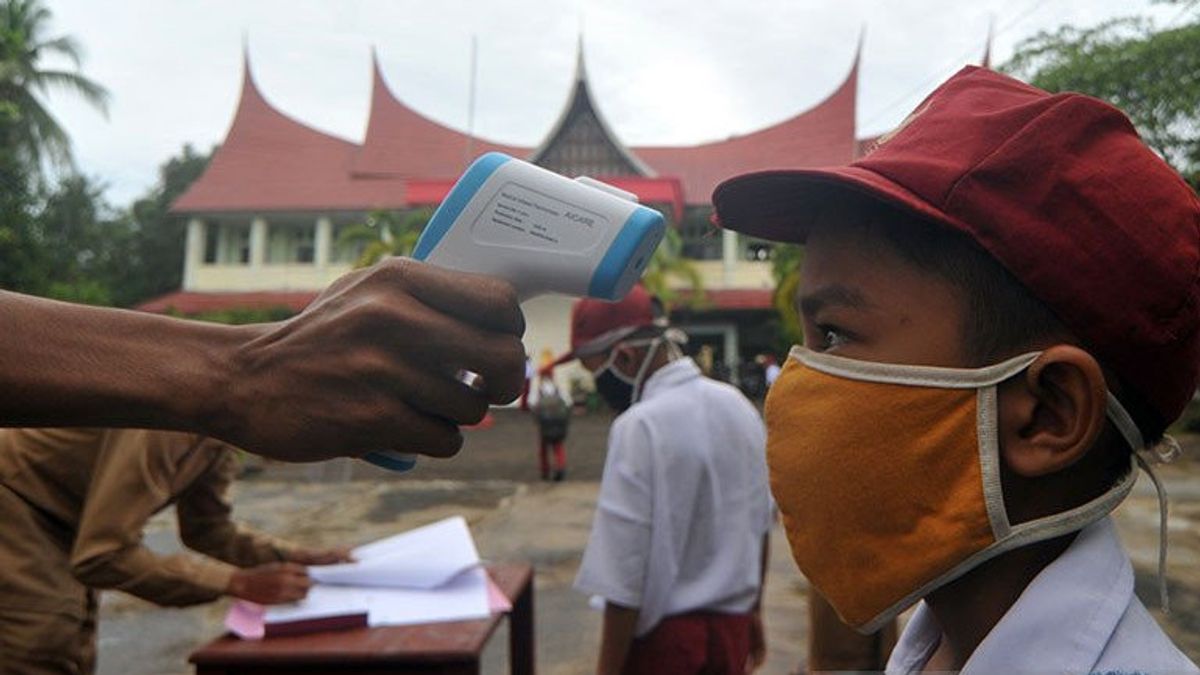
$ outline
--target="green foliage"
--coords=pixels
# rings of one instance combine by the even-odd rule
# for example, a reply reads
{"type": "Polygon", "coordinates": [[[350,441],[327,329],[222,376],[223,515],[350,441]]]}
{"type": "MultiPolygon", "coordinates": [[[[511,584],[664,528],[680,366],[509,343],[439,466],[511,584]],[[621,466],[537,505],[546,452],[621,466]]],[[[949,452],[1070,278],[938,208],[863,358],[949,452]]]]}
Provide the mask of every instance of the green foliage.
{"type": "Polygon", "coordinates": [[[0,288],[15,289],[40,278],[42,273],[41,252],[33,230],[33,200],[24,166],[8,140],[13,132],[12,119],[0,116],[0,288]]]}
{"type": "Polygon", "coordinates": [[[792,244],[777,244],[772,251],[772,275],[775,281],[775,289],[772,300],[773,305],[779,318],[779,339],[782,347],[781,351],[786,351],[790,345],[803,343],[803,332],[801,320],[796,308],[795,299],[800,283],[800,272],[804,256],[804,250],[801,246],[792,244]]]}
{"type": "Polygon", "coordinates": [[[108,305],[114,303],[116,290],[129,272],[127,254],[131,233],[128,221],[112,210],[102,199],[102,187],[93,180],[80,175],[69,175],[62,178],[54,189],[45,194],[41,209],[35,220],[44,276],[43,287],[35,289],[39,294],[63,300],[93,304],[108,305]]]}
{"type": "Polygon", "coordinates": [[[681,281],[687,293],[686,302],[689,307],[695,308],[702,307],[707,301],[703,287],[703,280],[698,270],[691,260],[683,256],[683,239],[677,227],[668,226],[662,241],[656,249],[643,274],[642,283],[650,293],[656,296],[669,306],[676,303],[683,295],[674,281],[681,281]]]}
{"type": "Polygon", "coordinates": [[[87,176],[64,174],[53,187],[31,190],[25,165],[0,146],[0,179],[6,189],[0,190],[0,288],[76,302],[125,306],[177,289],[181,280],[185,231],[184,219],[168,214],[169,205],[200,175],[209,159],[188,147],[161,166],[159,183],[127,210],[114,209],[103,200],[101,184],[87,176]]]}
{"type": "Polygon", "coordinates": [[[212,153],[199,153],[189,145],[184,145],[179,154],[170,158],[159,167],[159,181],[144,195],[133,203],[126,214],[131,228],[127,257],[128,274],[114,291],[114,299],[117,305],[125,306],[178,289],[181,283],[186,237],[186,220],[169,212],[170,206],[206,169],[212,153]]]}
{"type": "Polygon", "coordinates": [[[79,73],[83,53],[78,43],[70,36],[50,37],[47,33],[52,14],[40,0],[4,0],[0,5],[0,99],[4,104],[5,114],[13,123],[11,134],[5,140],[8,148],[28,170],[40,175],[42,165],[46,161],[62,169],[73,166],[69,137],[43,103],[42,98],[52,89],[74,94],[107,115],[108,93],[103,87],[79,73]],[[60,70],[44,68],[41,63],[45,56],[65,57],[75,66],[74,70],[60,70]]]}
{"type": "MultiPolygon", "coordinates": [[[[1146,143],[1195,184],[1200,167],[1200,16],[1193,15],[1187,23],[1160,29],[1144,18],[1113,19],[1089,28],[1063,26],[1053,31],[1042,32],[1018,44],[1016,53],[1003,69],[1049,91],[1078,91],[1105,99],[1125,111],[1133,121],[1146,143]]],[[[1196,5],[1193,1],[1179,16],[1192,12],[1196,5]]]]}
{"type": "Polygon", "coordinates": [[[404,212],[385,210],[376,210],[371,212],[363,223],[355,224],[342,230],[336,242],[336,246],[360,246],[362,251],[355,264],[356,268],[368,267],[387,257],[411,255],[422,232],[432,216],[432,210],[425,208],[404,212]]]}
{"type": "Polygon", "coordinates": [[[108,276],[121,267],[120,249],[125,229],[100,198],[101,189],[92,181],[67,171],[55,186],[49,188],[41,170],[45,164],[71,169],[70,139],[45,106],[41,98],[54,89],[75,94],[103,112],[108,104],[106,90],[80,74],[81,48],[72,38],[47,36],[51,13],[39,0],[0,0],[0,287],[64,299],[106,304],[113,300],[108,276]],[[66,57],[76,68],[70,71],[43,68],[42,63],[46,56],[66,57]]]}

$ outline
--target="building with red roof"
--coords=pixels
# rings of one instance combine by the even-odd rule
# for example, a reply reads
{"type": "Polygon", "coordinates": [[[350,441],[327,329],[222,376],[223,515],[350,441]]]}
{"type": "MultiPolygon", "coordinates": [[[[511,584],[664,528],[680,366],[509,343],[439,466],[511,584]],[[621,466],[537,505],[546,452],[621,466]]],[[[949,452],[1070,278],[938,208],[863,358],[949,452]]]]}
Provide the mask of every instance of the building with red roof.
{"type": "MultiPolygon", "coordinates": [[[[557,121],[536,148],[496,143],[443,125],[406,105],[389,86],[374,55],[370,112],[365,135],[360,144],[321,132],[281,112],[262,95],[246,57],[239,101],[230,128],[203,175],[173,204],[172,212],[188,219],[183,288],[143,304],[142,309],[189,314],[231,308],[287,307],[298,311],[332,280],[349,270],[361,250],[339,235],[379,209],[401,211],[438,205],[470,160],[487,151],[501,151],[569,176],[588,175],[638,195],[642,202],[662,211],[682,235],[683,251],[703,279],[707,298],[701,309],[679,308],[694,343],[708,345],[718,362],[731,367],[773,347],[773,332],[765,328],[771,317],[770,246],[710,226],[710,194],[721,179],[748,171],[848,163],[875,139],[859,139],[855,125],[861,43],[842,81],[822,102],[763,129],[713,142],[676,146],[626,146],[605,121],[588,81],[581,42],[572,87],[557,121]]],[[[525,306],[529,326],[526,341],[533,359],[566,346],[567,299],[539,297],[525,306]]]]}

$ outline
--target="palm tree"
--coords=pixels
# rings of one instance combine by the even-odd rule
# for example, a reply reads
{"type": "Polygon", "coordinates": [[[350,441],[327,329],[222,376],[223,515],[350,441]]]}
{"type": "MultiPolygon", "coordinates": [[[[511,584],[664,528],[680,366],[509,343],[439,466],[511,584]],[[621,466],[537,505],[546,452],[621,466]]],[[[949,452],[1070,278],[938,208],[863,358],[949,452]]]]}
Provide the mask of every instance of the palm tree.
{"type": "Polygon", "coordinates": [[[422,231],[433,214],[429,209],[419,209],[403,214],[395,211],[381,210],[372,211],[367,217],[364,223],[354,224],[342,230],[337,239],[336,245],[340,247],[347,246],[361,247],[361,251],[355,264],[356,268],[368,267],[389,256],[411,256],[422,231]]]}
{"type": "Polygon", "coordinates": [[[694,308],[702,306],[707,300],[703,290],[703,280],[699,271],[689,258],[683,257],[683,239],[677,227],[668,226],[662,241],[656,249],[643,274],[642,282],[648,291],[669,305],[681,297],[680,286],[671,282],[677,280],[682,282],[682,289],[687,291],[685,303],[694,308]]]}
{"type": "Polygon", "coordinates": [[[64,90],[74,93],[106,115],[109,95],[105,88],[81,74],[82,50],[77,41],[69,36],[47,36],[52,12],[39,0],[0,0],[0,120],[3,124],[4,137],[0,138],[0,142],[9,148],[36,173],[40,173],[45,160],[59,167],[71,167],[73,163],[69,137],[41,100],[52,90],[64,90]],[[49,56],[66,57],[74,66],[73,71],[41,67],[42,60],[49,56]]]}
{"type": "Polygon", "coordinates": [[[800,272],[804,257],[804,250],[801,246],[780,244],[774,247],[772,254],[772,273],[776,283],[776,287],[773,296],[773,305],[780,319],[780,339],[785,348],[790,345],[803,343],[803,332],[801,320],[796,308],[795,299],[800,283],[800,272]]]}

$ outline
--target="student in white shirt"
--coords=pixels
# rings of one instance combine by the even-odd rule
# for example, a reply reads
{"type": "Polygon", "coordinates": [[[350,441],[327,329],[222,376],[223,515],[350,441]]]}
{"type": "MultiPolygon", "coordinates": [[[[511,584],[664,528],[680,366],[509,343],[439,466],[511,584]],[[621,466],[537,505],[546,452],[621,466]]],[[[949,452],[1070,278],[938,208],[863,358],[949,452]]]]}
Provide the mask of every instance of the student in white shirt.
{"type": "Polygon", "coordinates": [[[597,390],[621,413],[613,422],[595,521],[576,582],[576,589],[605,598],[605,617],[598,667],[599,673],[742,673],[761,662],[764,651],[759,606],[771,509],[764,454],[765,432],[756,408],[736,389],[703,376],[695,363],[678,351],[681,335],[655,320],[654,301],[640,285],[620,304],[585,300],[576,303],[572,318],[572,354],[596,376],[597,390]]]}

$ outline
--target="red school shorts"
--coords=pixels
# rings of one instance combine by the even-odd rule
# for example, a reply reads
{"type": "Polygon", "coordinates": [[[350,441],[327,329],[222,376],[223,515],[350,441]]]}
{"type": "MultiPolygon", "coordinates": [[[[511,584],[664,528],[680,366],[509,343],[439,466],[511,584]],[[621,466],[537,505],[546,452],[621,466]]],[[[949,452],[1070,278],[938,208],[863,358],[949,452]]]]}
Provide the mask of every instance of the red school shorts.
{"type": "Polygon", "coordinates": [[[623,671],[627,675],[683,675],[692,674],[721,675],[729,673],[743,674],[750,650],[751,615],[708,612],[692,612],[665,618],[645,635],[633,641],[623,671]]]}

